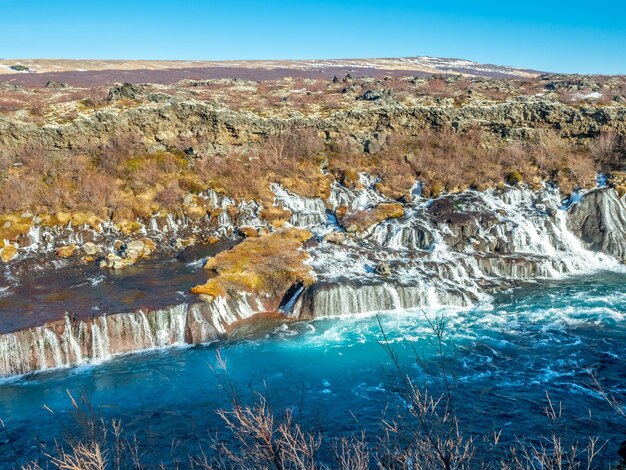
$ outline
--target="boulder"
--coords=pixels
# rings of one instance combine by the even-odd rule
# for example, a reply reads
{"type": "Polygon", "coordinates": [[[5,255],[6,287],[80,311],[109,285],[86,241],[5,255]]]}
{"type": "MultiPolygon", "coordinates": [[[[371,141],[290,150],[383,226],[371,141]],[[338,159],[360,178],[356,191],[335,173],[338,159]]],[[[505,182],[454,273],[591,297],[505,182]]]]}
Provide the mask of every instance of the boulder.
{"type": "Polygon", "coordinates": [[[145,244],[142,240],[135,240],[137,241],[132,241],[126,244],[125,248],[122,252],[122,258],[138,259],[151,253],[151,251],[145,244]]]}
{"type": "Polygon", "coordinates": [[[50,80],[46,83],[45,88],[61,89],[59,88],[66,88],[69,86],[66,84],[58,81],[50,80]]]}
{"type": "Polygon", "coordinates": [[[129,83],[123,83],[125,84],[115,86],[110,89],[108,95],[108,101],[115,101],[121,99],[136,99],[143,95],[143,91],[140,86],[129,83]]]}
{"type": "Polygon", "coordinates": [[[375,273],[381,276],[387,276],[391,275],[391,269],[388,263],[384,261],[381,261],[375,265],[374,270],[375,273]]]}
{"type": "Polygon", "coordinates": [[[86,256],[95,256],[101,253],[102,252],[102,248],[94,243],[92,242],[85,242],[81,247],[81,248],[83,252],[86,256]]]}
{"type": "Polygon", "coordinates": [[[127,266],[134,264],[134,261],[130,259],[125,259],[116,254],[110,253],[105,258],[100,261],[100,267],[103,268],[117,269],[121,269],[127,266]]]}
{"type": "Polygon", "coordinates": [[[324,238],[325,241],[331,243],[337,244],[341,244],[345,242],[346,238],[346,234],[344,232],[336,231],[332,231],[327,234],[324,238]]]}
{"type": "Polygon", "coordinates": [[[115,269],[120,269],[134,264],[140,259],[153,253],[156,247],[154,241],[144,238],[145,239],[136,240],[124,243],[119,240],[115,242],[116,253],[110,253],[105,258],[100,261],[100,267],[115,269]]]}
{"type": "Polygon", "coordinates": [[[3,262],[7,263],[13,259],[17,256],[18,252],[17,248],[13,245],[5,245],[4,247],[0,249],[0,258],[3,262]]]}
{"type": "Polygon", "coordinates": [[[56,255],[61,258],[68,258],[72,256],[73,256],[77,249],[77,247],[74,243],[69,245],[63,246],[57,249],[56,251],[56,255]]]}
{"type": "Polygon", "coordinates": [[[626,204],[624,198],[620,198],[614,188],[602,188],[587,192],[579,202],[570,208],[567,224],[568,228],[581,239],[584,245],[589,249],[611,255],[621,260],[626,260],[626,204]]]}
{"type": "Polygon", "coordinates": [[[238,234],[246,238],[255,238],[259,236],[259,233],[257,229],[251,226],[242,226],[238,228],[238,234]]]}
{"type": "Polygon", "coordinates": [[[170,243],[170,244],[175,250],[180,251],[187,247],[188,247],[195,244],[196,242],[196,238],[192,236],[193,237],[186,238],[188,239],[177,238],[171,242],[170,243]]]}
{"type": "Polygon", "coordinates": [[[364,101],[369,101],[386,100],[391,98],[391,92],[388,90],[368,90],[361,95],[357,97],[357,100],[364,101]]]}

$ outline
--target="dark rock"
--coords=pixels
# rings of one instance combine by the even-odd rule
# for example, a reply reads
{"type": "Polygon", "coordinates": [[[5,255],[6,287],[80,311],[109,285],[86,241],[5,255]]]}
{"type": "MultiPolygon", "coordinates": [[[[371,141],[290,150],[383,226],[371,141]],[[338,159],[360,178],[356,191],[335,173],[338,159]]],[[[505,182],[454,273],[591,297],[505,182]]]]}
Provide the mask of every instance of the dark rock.
{"type": "Polygon", "coordinates": [[[389,264],[386,262],[382,261],[382,262],[377,263],[375,267],[374,268],[374,272],[379,275],[382,276],[387,276],[391,275],[391,270],[389,264]]]}
{"type": "Polygon", "coordinates": [[[390,98],[391,94],[389,90],[368,90],[357,98],[357,100],[366,101],[374,101],[382,99],[390,98]]]}
{"type": "Polygon", "coordinates": [[[108,99],[109,101],[113,101],[121,99],[136,99],[142,95],[143,95],[143,91],[140,86],[127,83],[121,85],[117,85],[113,87],[109,90],[108,99]]]}
{"type": "Polygon", "coordinates": [[[581,239],[585,246],[589,249],[611,255],[621,260],[626,259],[626,206],[624,198],[620,198],[614,188],[601,188],[586,193],[579,202],[571,207],[567,223],[569,229],[581,239]]]}
{"type": "Polygon", "coordinates": [[[381,149],[381,145],[375,140],[371,140],[369,139],[364,142],[364,151],[370,155],[378,153],[381,149]]]}
{"type": "MultiPolygon", "coordinates": [[[[181,101],[171,97],[167,102],[154,106],[131,107],[118,113],[106,109],[98,110],[87,117],[64,124],[61,132],[55,126],[41,126],[0,116],[0,146],[6,151],[14,151],[34,140],[54,152],[104,145],[110,142],[112,136],[128,132],[140,134],[147,145],[160,142],[156,138],[163,135],[176,136],[188,132],[191,126],[195,134],[218,149],[224,145],[238,145],[245,146],[257,141],[259,135],[268,135],[296,128],[311,128],[321,133],[332,132],[333,138],[359,133],[364,134],[390,130],[399,135],[413,135],[421,129],[444,128],[456,121],[461,123],[460,128],[465,128],[472,123],[487,131],[498,133],[497,137],[524,138],[533,129],[552,128],[561,138],[570,139],[574,136],[596,137],[601,130],[611,130],[619,134],[626,133],[626,105],[576,107],[537,98],[526,98],[488,105],[481,103],[469,103],[461,107],[429,105],[406,106],[394,101],[387,107],[382,100],[370,109],[336,111],[327,118],[294,117],[287,122],[278,118],[270,118],[216,108],[214,104],[194,101],[181,101]]],[[[113,89],[112,96],[118,96],[123,86],[113,89]]]]}
{"type": "Polygon", "coordinates": [[[48,88],[58,89],[61,88],[66,88],[69,86],[66,84],[58,81],[50,80],[46,83],[45,87],[48,88]]]}

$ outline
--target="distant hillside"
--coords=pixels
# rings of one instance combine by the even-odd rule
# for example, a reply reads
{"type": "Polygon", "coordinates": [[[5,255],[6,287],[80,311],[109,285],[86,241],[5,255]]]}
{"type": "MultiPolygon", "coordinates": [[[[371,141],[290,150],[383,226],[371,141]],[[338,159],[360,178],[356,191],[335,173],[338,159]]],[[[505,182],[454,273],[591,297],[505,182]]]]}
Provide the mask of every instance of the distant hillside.
{"type": "Polygon", "coordinates": [[[284,77],[305,78],[331,78],[336,75],[342,77],[346,75],[378,77],[385,75],[395,76],[445,74],[460,74],[473,77],[512,78],[534,78],[541,72],[517,68],[486,64],[460,59],[453,59],[419,56],[403,58],[312,60],[217,61],[129,61],[119,60],[11,59],[0,60],[0,81],[28,86],[43,86],[49,81],[59,81],[76,86],[94,86],[111,84],[117,82],[170,84],[183,79],[208,79],[221,78],[255,80],[279,79],[284,77]]]}

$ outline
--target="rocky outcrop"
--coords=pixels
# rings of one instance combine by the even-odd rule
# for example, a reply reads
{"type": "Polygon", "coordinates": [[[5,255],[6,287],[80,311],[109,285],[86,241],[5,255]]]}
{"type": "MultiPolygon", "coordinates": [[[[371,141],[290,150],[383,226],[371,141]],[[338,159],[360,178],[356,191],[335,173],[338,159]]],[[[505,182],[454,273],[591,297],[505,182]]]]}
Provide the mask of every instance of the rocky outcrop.
{"type": "Polygon", "coordinates": [[[587,192],[578,203],[573,205],[569,211],[568,226],[572,232],[578,236],[589,249],[609,254],[621,260],[626,261],[626,200],[624,196],[620,198],[615,190],[611,188],[603,188],[587,192]]]}
{"type": "Polygon", "coordinates": [[[155,242],[149,239],[145,238],[141,240],[135,240],[125,243],[118,241],[116,243],[116,253],[110,253],[100,261],[100,267],[115,269],[120,269],[134,264],[140,259],[150,255],[155,251],[155,242]]]}
{"type": "Polygon", "coordinates": [[[108,101],[114,101],[122,99],[127,99],[131,100],[135,99],[139,97],[143,94],[143,90],[140,86],[129,83],[123,83],[125,84],[115,86],[110,89],[108,95],[108,101]]]}
{"type": "Polygon", "coordinates": [[[149,104],[122,111],[102,109],[88,116],[82,116],[66,124],[49,124],[43,126],[0,118],[0,150],[16,149],[30,142],[36,141],[49,150],[73,150],[106,145],[113,135],[132,133],[140,135],[146,144],[174,145],[184,136],[201,137],[215,145],[216,149],[229,145],[247,145],[257,142],[264,136],[291,129],[312,129],[331,138],[358,134],[370,140],[390,132],[409,135],[424,129],[454,128],[460,130],[477,126],[503,137],[525,136],[533,129],[552,129],[563,138],[584,139],[598,135],[604,129],[626,134],[626,106],[569,106],[559,102],[536,98],[518,98],[499,103],[474,101],[459,107],[449,104],[420,105],[411,107],[396,103],[388,104],[381,100],[370,102],[365,106],[335,112],[328,117],[310,116],[295,114],[291,118],[265,117],[249,112],[238,112],[209,103],[172,98],[166,102],[149,104]]]}

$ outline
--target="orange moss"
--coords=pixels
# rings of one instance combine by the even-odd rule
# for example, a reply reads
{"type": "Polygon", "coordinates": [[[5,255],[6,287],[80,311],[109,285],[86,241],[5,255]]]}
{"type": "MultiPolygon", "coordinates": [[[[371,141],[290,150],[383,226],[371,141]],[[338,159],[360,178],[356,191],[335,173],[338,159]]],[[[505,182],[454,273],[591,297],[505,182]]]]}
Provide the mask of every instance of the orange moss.
{"type": "Polygon", "coordinates": [[[77,250],[77,246],[75,244],[71,244],[66,246],[61,247],[56,250],[56,255],[61,258],[68,258],[74,255],[75,251],[77,250]]]}
{"type": "Polygon", "coordinates": [[[259,211],[259,216],[261,219],[266,221],[276,228],[280,228],[290,219],[291,215],[291,211],[278,206],[269,206],[271,207],[264,208],[259,211]]]}
{"type": "Polygon", "coordinates": [[[259,237],[259,233],[257,229],[253,227],[249,226],[242,226],[238,228],[238,233],[244,237],[247,238],[255,238],[259,237]]]}
{"type": "Polygon", "coordinates": [[[292,285],[299,282],[310,285],[314,280],[310,267],[305,263],[309,256],[302,248],[304,242],[313,235],[305,229],[288,229],[262,235],[257,238],[249,238],[227,251],[220,253],[214,257],[207,260],[205,268],[216,272],[217,276],[209,280],[206,284],[193,287],[190,292],[215,297],[243,291],[274,295],[283,293],[292,285]]]}
{"type": "Polygon", "coordinates": [[[16,257],[18,253],[18,252],[15,246],[11,245],[6,245],[1,248],[0,249],[0,260],[1,260],[6,263],[10,261],[16,257]]]}
{"type": "Polygon", "coordinates": [[[8,214],[6,215],[0,216],[0,245],[1,247],[4,240],[15,241],[21,236],[27,235],[32,225],[32,220],[28,218],[24,218],[18,215],[12,214],[8,214]]]}

